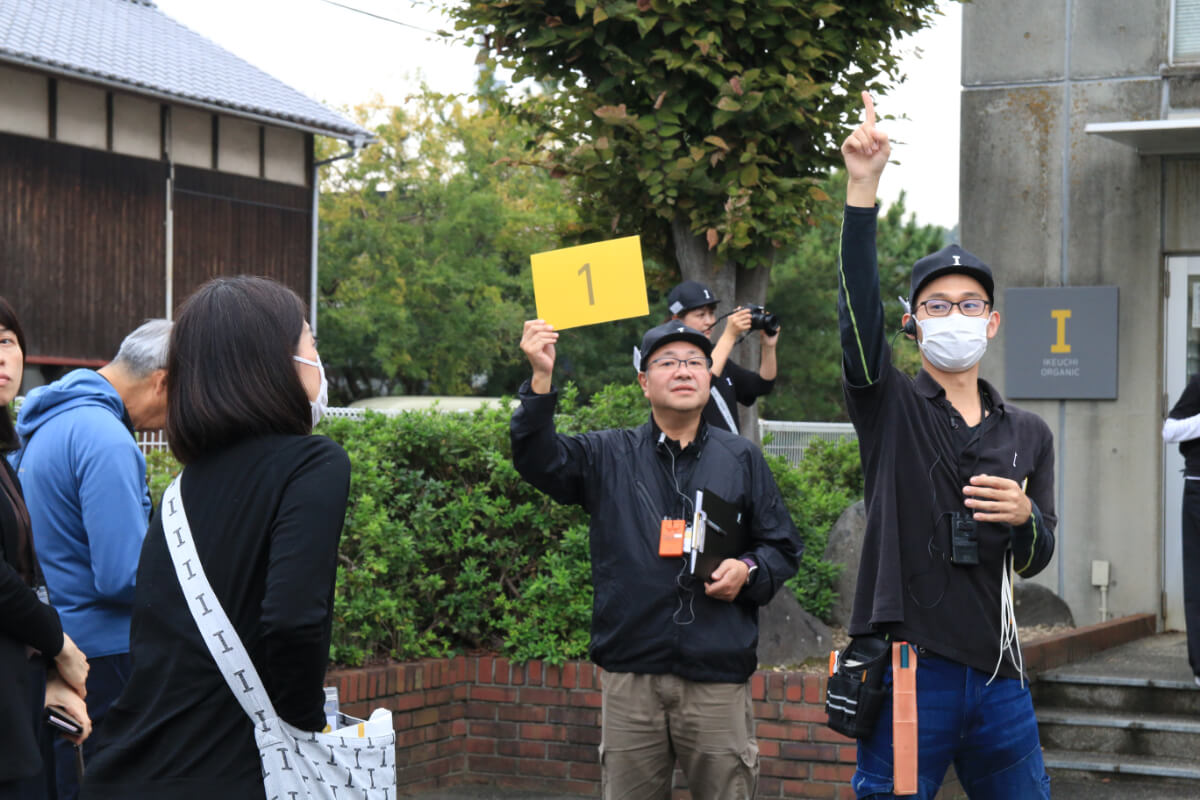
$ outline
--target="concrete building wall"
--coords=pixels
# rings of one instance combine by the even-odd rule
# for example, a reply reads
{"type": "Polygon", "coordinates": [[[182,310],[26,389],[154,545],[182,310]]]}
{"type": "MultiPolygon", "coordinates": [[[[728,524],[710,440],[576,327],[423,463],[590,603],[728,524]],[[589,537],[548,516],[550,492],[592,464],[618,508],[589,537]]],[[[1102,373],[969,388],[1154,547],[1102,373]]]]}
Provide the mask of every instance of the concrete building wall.
{"type": "Polygon", "coordinates": [[[1163,171],[1164,181],[1164,231],[1163,246],[1166,253],[1200,253],[1200,176],[1200,157],[1164,159],[1163,171]]]}
{"type": "MultiPolygon", "coordinates": [[[[1159,118],[1164,90],[1157,66],[1166,60],[1168,1],[977,0],[963,7],[963,75],[960,226],[963,245],[993,265],[1001,304],[1005,286],[1119,286],[1119,387],[1116,401],[1013,401],[1043,416],[1055,433],[1060,522],[1058,555],[1036,581],[1061,592],[1081,625],[1099,621],[1099,592],[1089,584],[1092,559],[1109,560],[1113,569],[1108,601],[1110,613],[1159,612],[1162,538],[1161,425],[1163,299],[1162,215],[1163,173],[1159,159],[1139,157],[1132,149],[1084,133],[1088,122],[1159,118]]],[[[1003,326],[982,367],[1003,391],[1003,326]]]]}

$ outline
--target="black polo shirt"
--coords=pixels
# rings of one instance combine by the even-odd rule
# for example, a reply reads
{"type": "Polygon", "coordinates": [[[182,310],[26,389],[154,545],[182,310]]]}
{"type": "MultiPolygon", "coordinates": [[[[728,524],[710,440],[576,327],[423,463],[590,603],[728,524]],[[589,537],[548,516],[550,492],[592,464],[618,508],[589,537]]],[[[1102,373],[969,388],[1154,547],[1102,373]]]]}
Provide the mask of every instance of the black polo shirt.
{"type": "MultiPolygon", "coordinates": [[[[948,401],[943,388],[923,369],[912,379],[891,365],[879,295],[875,243],[875,209],[845,208],[839,287],[839,314],[843,348],[844,388],[848,411],[858,434],[865,480],[867,523],[849,633],[887,632],[949,659],[991,673],[999,660],[1001,583],[1007,550],[1012,546],[1016,571],[1026,577],[1041,571],[1054,553],[1053,438],[1043,419],[1005,402],[993,386],[979,379],[986,416],[970,429],[948,401]],[[950,563],[951,514],[967,512],[962,491],[973,474],[1006,476],[1023,485],[1033,504],[1032,519],[1020,526],[976,522],[980,560],[978,566],[962,567],[950,563]]],[[[1017,678],[1016,666],[1005,658],[999,674],[1017,678]]]]}

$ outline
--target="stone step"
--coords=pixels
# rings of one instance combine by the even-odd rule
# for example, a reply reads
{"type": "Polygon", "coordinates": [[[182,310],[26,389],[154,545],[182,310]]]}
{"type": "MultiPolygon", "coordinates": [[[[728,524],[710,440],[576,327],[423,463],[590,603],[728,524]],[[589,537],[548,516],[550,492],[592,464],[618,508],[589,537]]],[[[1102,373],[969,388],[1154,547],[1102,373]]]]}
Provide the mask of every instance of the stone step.
{"type": "Polygon", "coordinates": [[[1073,708],[1172,715],[1200,715],[1200,689],[1192,680],[1154,679],[1105,675],[1075,674],[1052,671],[1040,675],[1031,686],[1035,708],[1073,708]]]}
{"type": "Polygon", "coordinates": [[[1042,747],[1108,754],[1157,756],[1174,758],[1193,759],[1200,753],[1200,718],[1193,716],[1069,708],[1041,708],[1036,710],[1042,747]]]}
{"type": "Polygon", "coordinates": [[[1195,786],[1183,784],[1173,785],[1162,782],[1144,781],[1128,778],[1116,780],[1107,777],[1095,779],[1073,777],[1060,777],[1056,774],[1052,776],[1051,793],[1053,800],[1195,800],[1197,793],[1195,786]]]}
{"type": "Polygon", "coordinates": [[[1099,781],[1107,779],[1114,782],[1129,779],[1143,783],[1153,780],[1155,784],[1161,784],[1164,791],[1186,788],[1192,798],[1200,796],[1200,763],[1195,756],[1186,759],[1140,755],[1123,755],[1096,753],[1084,751],[1046,748],[1043,753],[1045,765],[1053,780],[1059,778],[1069,781],[1085,779],[1099,781]]]}

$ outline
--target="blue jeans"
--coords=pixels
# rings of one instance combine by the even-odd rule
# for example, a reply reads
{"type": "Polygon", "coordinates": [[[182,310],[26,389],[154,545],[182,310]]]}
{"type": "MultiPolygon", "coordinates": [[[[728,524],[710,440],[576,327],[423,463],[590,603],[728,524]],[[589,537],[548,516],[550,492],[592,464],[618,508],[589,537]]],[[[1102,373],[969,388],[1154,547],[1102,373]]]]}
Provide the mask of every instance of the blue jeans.
{"type": "MultiPolygon", "coordinates": [[[[919,657],[917,670],[918,738],[918,800],[932,800],[940,788],[949,765],[953,763],[961,786],[972,800],[1050,799],[1050,780],[1045,771],[1030,691],[1016,679],[998,677],[987,686],[990,675],[928,653],[919,657]]],[[[859,742],[856,772],[852,784],[859,800],[882,800],[893,797],[892,707],[888,701],[871,736],[859,742]]],[[[884,681],[891,682],[890,667],[884,681]]]]}
{"type": "MultiPolygon", "coordinates": [[[[97,739],[95,733],[106,712],[121,693],[131,673],[131,659],[129,653],[123,653],[89,659],[89,671],[86,684],[87,692],[86,703],[89,716],[93,724],[93,734],[82,745],[85,765],[94,753],[97,739]]],[[[57,792],[58,800],[77,800],[79,794],[78,759],[73,742],[57,736],[54,743],[57,792]]]]}

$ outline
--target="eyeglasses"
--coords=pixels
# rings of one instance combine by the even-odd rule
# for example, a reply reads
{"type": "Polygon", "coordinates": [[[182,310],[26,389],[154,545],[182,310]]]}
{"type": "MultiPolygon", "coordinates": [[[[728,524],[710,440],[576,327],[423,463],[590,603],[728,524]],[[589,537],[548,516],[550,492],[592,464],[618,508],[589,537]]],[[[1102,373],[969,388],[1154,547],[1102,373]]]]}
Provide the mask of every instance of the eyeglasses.
{"type": "Polygon", "coordinates": [[[707,358],[696,358],[682,359],[671,357],[664,357],[650,361],[650,366],[667,370],[672,371],[676,370],[682,362],[689,371],[696,372],[707,371],[711,366],[711,359],[707,358]]]}
{"type": "Polygon", "coordinates": [[[984,315],[989,304],[986,300],[971,298],[955,302],[942,299],[932,299],[924,301],[918,304],[918,309],[923,305],[929,315],[935,317],[943,317],[948,316],[956,305],[964,316],[975,317],[984,315]]]}

